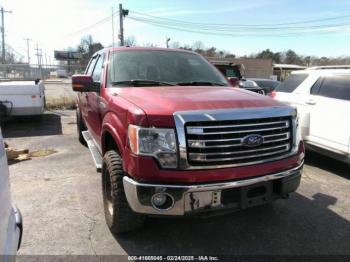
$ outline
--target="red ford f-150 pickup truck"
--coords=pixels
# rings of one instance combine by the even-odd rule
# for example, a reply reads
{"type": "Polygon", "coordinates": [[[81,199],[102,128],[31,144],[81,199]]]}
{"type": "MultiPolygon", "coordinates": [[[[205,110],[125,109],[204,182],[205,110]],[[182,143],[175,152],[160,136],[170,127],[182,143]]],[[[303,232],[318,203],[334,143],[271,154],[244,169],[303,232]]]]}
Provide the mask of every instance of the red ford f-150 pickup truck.
{"type": "Polygon", "coordinates": [[[77,92],[77,122],[79,141],[87,144],[92,154],[97,170],[102,173],[102,188],[106,221],[112,233],[121,233],[140,227],[147,216],[177,216],[218,214],[268,203],[279,198],[285,198],[299,186],[304,158],[304,147],[300,137],[296,109],[255,93],[232,87],[221,73],[203,57],[193,52],[169,49],[153,48],[119,47],[103,49],[92,57],[84,75],[76,75],[72,77],[72,89],[77,92]]]}

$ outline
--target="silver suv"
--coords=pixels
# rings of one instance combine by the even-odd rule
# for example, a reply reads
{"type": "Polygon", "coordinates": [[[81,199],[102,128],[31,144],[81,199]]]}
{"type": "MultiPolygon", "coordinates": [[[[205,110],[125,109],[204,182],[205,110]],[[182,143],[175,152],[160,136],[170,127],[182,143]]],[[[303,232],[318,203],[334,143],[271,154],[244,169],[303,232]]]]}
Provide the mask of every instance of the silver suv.
{"type": "MultiPolygon", "coordinates": [[[[1,257],[7,255],[15,255],[20,246],[22,235],[23,228],[22,223],[22,218],[21,214],[17,208],[12,205],[11,201],[9,179],[9,172],[2,134],[0,128],[0,261],[2,261],[1,257]]],[[[8,260],[14,259],[14,257],[10,256],[8,260]]],[[[7,261],[5,256],[4,261],[7,261]]]]}

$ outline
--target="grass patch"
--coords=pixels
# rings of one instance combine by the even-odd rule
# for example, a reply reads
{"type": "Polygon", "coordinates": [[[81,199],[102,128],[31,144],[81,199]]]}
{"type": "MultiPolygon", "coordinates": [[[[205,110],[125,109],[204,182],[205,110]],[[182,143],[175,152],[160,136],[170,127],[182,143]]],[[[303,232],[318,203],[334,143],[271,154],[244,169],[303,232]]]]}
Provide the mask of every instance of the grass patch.
{"type": "Polygon", "coordinates": [[[47,98],[46,101],[46,109],[51,110],[58,110],[71,109],[75,109],[76,107],[76,102],[75,98],[69,97],[61,97],[57,98],[47,98]]]}
{"type": "Polygon", "coordinates": [[[31,152],[29,154],[30,157],[43,157],[51,155],[55,153],[57,153],[57,151],[50,149],[46,149],[48,150],[39,150],[31,152]]]}

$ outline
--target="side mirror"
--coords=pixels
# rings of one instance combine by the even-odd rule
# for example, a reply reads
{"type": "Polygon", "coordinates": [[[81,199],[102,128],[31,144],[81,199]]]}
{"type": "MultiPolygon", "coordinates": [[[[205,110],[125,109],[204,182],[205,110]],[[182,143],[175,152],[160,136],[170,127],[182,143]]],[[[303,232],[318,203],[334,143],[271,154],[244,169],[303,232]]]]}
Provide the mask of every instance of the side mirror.
{"type": "Polygon", "coordinates": [[[78,92],[96,92],[97,90],[97,89],[94,85],[94,83],[92,77],[87,75],[73,75],[72,78],[72,87],[73,91],[78,92]]]}
{"type": "Polygon", "coordinates": [[[238,87],[239,79],[236,77],[227,77],[228,82],[230,83],[232,87],[238,87]]]}

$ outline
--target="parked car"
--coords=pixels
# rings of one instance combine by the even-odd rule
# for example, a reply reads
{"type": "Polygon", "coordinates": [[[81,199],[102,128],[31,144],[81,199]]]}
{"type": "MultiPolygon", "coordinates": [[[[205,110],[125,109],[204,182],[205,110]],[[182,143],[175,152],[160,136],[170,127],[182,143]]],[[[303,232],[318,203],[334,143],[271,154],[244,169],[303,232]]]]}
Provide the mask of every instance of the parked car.
{"type": "Polygon", "coordinates": [[[307,147],[318,152],[345,162],[350,163],[350,123],[349,119],[350,105],[350,69],[340,69],[314,68],[306,70],[293,72],[288,79],[279,86],[271,95],[276,99],[280,101],[286,102],[297,108],[300,116],[299,122],[302,130],[302,136],[306,143],[307,147]]]}
{"type": "Polygon", "coordinates": [[[253,81],[258,85],[258,86],[264,90],[264,92],[266,95],[270,93],[276,89],[277,87],[281,82],[279,81],[269,79],[251,78],[247,79],[253,81]]]}
{"type": "Polygon", "coordinates": [[[252,81],[248,80],[245,79],[242,74],[241,71],[243,71],[244,66],[223,61],[210,60],[210,61],[227,79],[231,85],[232,86],[236,87],[243,88],[246,90],[254,92],[261,94],[265,94],[264,90],[257,85],[257,84],[252,81]]]}
{"type": "Polygon", "coordinates": [[[239,81],[239,87],[244,89],[247,90],[258,93],[258,94],[265,95],[265,91],[255,82],[250,80],[244,79],[243,79],[239,81]]]}
{"type": "Polygon", "coordinates": [[[45,104],[45,90],[43,82],[38,79],[34,81],[16,81],[0,82],[0,117],[5,115],[14,116],[35,115],[39,115],[44,112],[45,104]]]}
{"type": "Polygon", "coordinates": [[[20,211],[16,207],[12,205],[11,201],[9,179],[9,173],[5,149],[1,132],[0,128],[0,261],[10,261],[14,260],[14,257],[8,257],[4,260],[1,259],[1,256],[8,255],[15,255],[20,246],[22,235],[23,228],[22,221],[22,217],[20,211]]]}
{"type": "Polygon", "coordinates": [[[56,70],[57,77],[60,78],[68,78],[68,74],[67,70],[63,69],[60,69],[56,70]]]}
{"type": "Polygon", "coordinates": [[[231,87],[223,75],[204,58],[196,53],[184,50],[153,48],[122,47],[103,49],[93,55],[84,75],[76,75],[72,77],[72,87],[77,93],[77,127],[80,142],[88,144],[97,170],[102,173],[103,197],[106,222],[113,233],[121,233],[141,227],[146,216],[184,216],[227,212],[265,204],[279,198],[285,198],[299,186],[304,155],[304,147],[299,134],[295,109],[272,99],[250,92],[231,87]]]}

